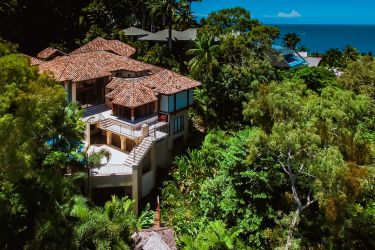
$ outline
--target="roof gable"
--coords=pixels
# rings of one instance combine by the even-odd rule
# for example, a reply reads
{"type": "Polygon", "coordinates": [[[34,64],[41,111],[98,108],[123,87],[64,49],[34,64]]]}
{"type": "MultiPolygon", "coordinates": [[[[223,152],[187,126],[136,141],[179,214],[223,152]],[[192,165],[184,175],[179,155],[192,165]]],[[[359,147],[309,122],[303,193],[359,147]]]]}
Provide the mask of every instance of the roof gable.
{"type": "Polygon", "coordinates": [[[151,70],[154,66],[137,61],[136,60],[114,54],[104,51],[96,51],[92,52],[71,54],[65,56],[58,57],[53,60],[45,62],[39,66],[40,72],[50,72],[57,81],[71,81],[75,82],[110,76],[112,71],[123,70],[138,72],[151,70]]]}
{"type": "Polygon", "coordinates": [[[105,96],[114,100],[111,102],[114,104],[132,108],[144,105],[153,102],[157,101],[157,97],[156,97],[154,92],[149,88],[139,83],[135,80],[131,81],[127,81],[122,78],[118,78],[114,77],[111,82],[106,87],[113,90],[105,96]]]}
{"type": "Polygon", "coordinates": [[[101,51],[107,51],[122,56],[129,57],[135,53],[136,52],[135,48],[132,47],[117,40],[107,40],[103,38],[99,37],[98,37],[84,45],[70,53],[71,54],[84,53],[88,52],[101,51]]]}
{"type": "Polygon", "coordinates": [[[54,58],[55,57],[60,55],[64,55],[64,53],[57,49],[50,47],[48,47],[38,53],[37,56],[37,58],[45,60],[49,60],[54,58]]]}

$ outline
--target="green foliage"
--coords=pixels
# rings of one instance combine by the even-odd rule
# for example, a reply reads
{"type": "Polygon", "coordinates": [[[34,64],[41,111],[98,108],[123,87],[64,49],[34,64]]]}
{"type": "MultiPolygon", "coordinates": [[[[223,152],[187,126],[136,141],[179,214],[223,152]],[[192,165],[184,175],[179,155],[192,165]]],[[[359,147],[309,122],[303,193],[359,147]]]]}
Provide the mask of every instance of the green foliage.
{"type": "Polygon", "coordinates": [[[138,219],[134,211],[134,201],[126,197],[120,199],[112,195],[112,200],[105,203],[104,208],[89,208],[85,199],[81,197],[75,197],[73,206],[70,215],[78,219],[78,221],[74,227],[75,244],[78,249],[86,248],[105,249],[130,249],[130,237],[133,231],[152,225],[153,219],[153,213],[147,210],[138,219]]]}
{"type": "Polygon", "coordinates": [[[314,91],[318,93],[325,87],[336,84],[336,78],[333,72],[323,67],[304,67],[300,68],[296,68],[288,71],[280,71],[283,80],[291,79],[296,80],[302,80],[304,84],[306,84],[309,89],[314,91]]]}
{"type": "Polygon", "coordinates": [[[342,76],[341,75],[338,79],[339,84],[345,88],[353,91],[357,94],[362,94],[370,96],[375,101],[375,62],[368,60],[361,60],[359,61],[354,61],[349,63],[342,76]]]}
{"type": "Polygon", "coordinates": [[[341,68],[343,65],[343,54],[339,49],[335,49],[331,48],[332,49],[327,50],[325,54],[323,56],[321,64],[323,65],[335,68],[341,68]]]}
{"type": "Polygon", "coordinates": [[[213,36],[217,36],[225,33],[236,32],[246,32],[250,30],[252,23],[250,12],[243,8],[237,7],[238,8],[223,9],[219,11],[211,13],[209,15],[207,18],[202,20],[203,27],[200,32],[206,33],[213,36]]]}
{"type": "Polygon", "coordinates": [[[10,43],[10,42],[5,40],[0,37],[0,57],[1,57],[12,54],[17,53],[18,46],[15,44],[10,43]]]}
{"type": "Polygon", "coordinates": [[[137,59],[141,61],[162,67],[170,69],[174,71],[179,72],[180,70],[180,65],[178,61],[176,60],[175,56],[170,53],[169,52],[165,44],[160,44],[158,43],[154,45],[146,48],[141,48],[141,51],[137,52],[137,59]]]}
{"type": "Polygon", "coordinates": [[[294,32],[292,33],[288,33],[284,35],[282,39],[283,39],[283,45],[288,48],[296,50],[298,44],[301,42],[301,38],[295,33],[294,32]]]}
{"type": "Polygon", "coordinates": [[[182,239],[185,245],[183,249],[190,250],[200,249],[204,250],[215,249],[229,249],[227,250],[234,249],[243,249],[243,243],[237,238],[241,231],[239,230],[230,229],[228,230],[225,225],[222,221],[213,221],[208,224],[202,231],[203,232],[199,233],[195,239],[189,236],[183,236],[182,239]]]}
{"type": "Polygon", "coordinates": [[[212,74],[214,68],[218,66],[218,62],[217,59],[219,51],[219,45],[215,44],[213,36],[200,36],[198,40],[194,42],[195,48],[189,50],[188,53],[189,55],[193,56],[189,63],[190,70],[192,75],[199,79],[202,77],[203,73],[207,73],[208,75],[212,74]]]}
{"type": "MultiPolygon", "coordinates": [[[[254,128],[243,128],[236,132],[212,131],[207,135],[201,149],[189,151],[188,155],[178,158],[172,175],[173,179],[165,184],[163,191],[163,204],[168,210],[170,222],[174,227],[186,249],[197,249],[199,245],[209,250],[208,240],[203,238],[207,226],[214,221],[220,220],[228,227],[240,230],[238,237],[250,248],[277,248],[286,246],[291,249],[322,247],[327,248],[350,248],[354,246],[358,248],[369,249],[373,247],[374,224],[372,219],[374,197],[373,193],[375,148],[374,132],[374,103],[370,98],[336,86],[335,80],[329,70],[321,68],[311,69],[303,68],[284,75],[286,80],[279,82],[255,84],[245,92],[248,100],[243,113],[246,119],[254,128]]],[[[210,92],[199,94],[204,98],[220,86],[217,82],[210,92]]],[[[225,99],[224,90],[211,94],[225,99]]],[[[237,74],[243,78],[247,71],[242,71],[237,74]]],[[[237,84],[242,81],[234,80],[237,84]]]]}
{"type": "Polygon", "coordinates": [[[248,94],[255,90],[259,84],[264,83],[275,78],[274,70],[269,62],[261,59],[254,52],[250,52],[249,56],[240,64],[225,64],[216,70],[212,77],[206,77],[202,80],[203,85],[195,97],[196,103],[196,111],[204,120],[206,126],[220,126],[224,127],[239,126],[243,123],[243,118],[241,113],[243,108],[243,102],[246,102],[248,94]]]}

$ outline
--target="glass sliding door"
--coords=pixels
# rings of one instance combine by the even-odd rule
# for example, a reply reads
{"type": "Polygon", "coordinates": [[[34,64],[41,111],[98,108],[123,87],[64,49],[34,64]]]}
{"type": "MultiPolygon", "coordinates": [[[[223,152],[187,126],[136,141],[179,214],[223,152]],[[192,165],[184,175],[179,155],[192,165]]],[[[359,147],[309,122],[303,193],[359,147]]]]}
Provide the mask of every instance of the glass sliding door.
{"type": "Polygon", "coordinates": [[[99,79],[97,79],[90,82],[83,82],[77,83],[77,102],[80,103],[83,108],[84,108],[104,103],[105,101],[105,82],[103,78],[99,79]]]}

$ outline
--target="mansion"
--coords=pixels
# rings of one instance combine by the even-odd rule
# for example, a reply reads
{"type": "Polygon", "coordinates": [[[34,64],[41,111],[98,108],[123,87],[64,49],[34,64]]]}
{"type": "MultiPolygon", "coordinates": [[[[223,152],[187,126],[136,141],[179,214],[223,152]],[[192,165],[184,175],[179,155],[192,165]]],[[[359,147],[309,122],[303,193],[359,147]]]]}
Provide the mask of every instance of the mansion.
{"type": "Polygon", "coordinates": [[[69,101],[78,103],[85,110],[83,119],[86,124],[85,139],[85,150],[89,153],[105,149],[111,152],[111,157],[108,162],[104,158],[100,167],[91,169],[90,178],[90,187],[93,193],[101,189],[119,187],[124,188],[126,194],[135,199],[138,207],[140,200],[150,192],[155,185],[157,168],[166,168],[172,160],[172,150],[186,142],[188,133],[188,110],[193,102],[193,90],[201,84],[194,80],[171,71],[132,59],[131,56],[136,52],[134,48],[117,40],[107,40],[99,37],[66,55],[55,48],[48,48],[38,53],[37,57],[30,57],[31,64],[38,66],[40,72],[49,74],[64,86],[69,101]]]}

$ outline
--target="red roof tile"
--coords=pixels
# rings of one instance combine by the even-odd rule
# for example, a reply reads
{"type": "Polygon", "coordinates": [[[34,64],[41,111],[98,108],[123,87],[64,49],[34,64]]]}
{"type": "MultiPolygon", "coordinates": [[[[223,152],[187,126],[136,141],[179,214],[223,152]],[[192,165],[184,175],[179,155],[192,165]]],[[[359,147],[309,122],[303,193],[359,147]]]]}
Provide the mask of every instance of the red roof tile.
{"type": "Polygon", "coordinates": [[[42,60],[31,56],[24,54],[20,54],[23,56],[29,59],[30,61],[30,65],[35,66],[35,65],[39,65],[45,62],[45,61],[42,60]]]}
{"type": "Polygon", "coordinates": [[[75,82],[110,76],[112,71],[120,70],[124,70],[136,72],[146,71],[152,69],[154,66],[137,61],[136,60],[113,54],[105,51],[98,51],[94,52],[71,54],[59,57],[41,64],[39,68],[41,72],[50,72],[57,81],[71,81],[75,82]]]}
{"type": "Polygon", "coordinates": [[[65,53],[63,53],[57,49],[49,47],[47,47],[47,48],[43,50],[37,54],[37,58],[45,60],[49,60],[59,55],[63,55],[65,53]]]}
{"type": "MultiPolygon", "coordinates": [[[[189,89],[200,86],[201,83],[190,78],[181,75],[172,71],[160,68],[157,68],[157,70],[153,69],[154,72],[151,75],[138,78],[137,81],[142,84],[150,88],[154,91],[161,94],[169,95],[173,94],[189,89]]],[[[124,79],[127,80],[129,79],[124,79]]]]}
{"type": "Polygon", "coordinates": [[[111,81],[106,87],[113,90],[105,96],[114,100],[111,102],[114,104],[132,108],[144,105],[153,102],[157,101],[157,97],[156,97],[154,92],[149,88],[143,85],[138,83],[136,78],[130,81],[127,79],[114,77],[111,81]]]}
{"type": "Polygon", "coordinates": [[[107,40],[103,38],[99,37],[98,37],[93,40],[77,49],[70,53],[71,54],[83,53],[97,51],[108,51],[122,56],[129,57],[135,53],[136,49],[128,45],[117,40],[107,40]]]}

